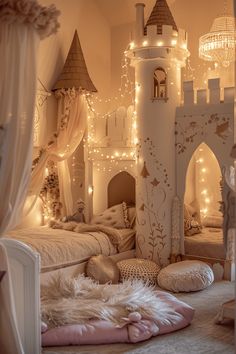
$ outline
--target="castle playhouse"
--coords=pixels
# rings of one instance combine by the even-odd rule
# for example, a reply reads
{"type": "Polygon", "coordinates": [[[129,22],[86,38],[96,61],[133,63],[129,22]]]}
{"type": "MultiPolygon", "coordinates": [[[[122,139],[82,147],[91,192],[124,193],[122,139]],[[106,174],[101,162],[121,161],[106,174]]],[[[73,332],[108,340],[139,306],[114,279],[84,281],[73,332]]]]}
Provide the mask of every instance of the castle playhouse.
{"type": "MultiPolygon", "coordinates": [[[[187,169],[192,156],[202,143],[206,144],[216,156],[223,176],[226,169],[233,165],[233,161],[230,157],[230,152],[234,142],[234,88],[224,88],[224,100],[220,101],[220,84],[219,79],[211,79],[208,83],[208,90],[199,90],[196,94],[196,103],[194,99],[193,81],[183,83],[184,102],[181,106],[181,69],[184,65],[189,54],[187,47],[187,34],[183,29],[178,29],[168,6],[166,0],[157,0],[146,25],[144,25],[144,4],[136,3],[136,23],[134,39],[126,54],[131,60],[131,64],[135,69],[137,129],[138,144],[137,155],[137,175],[136,194],[137,228],[136,247],[137,257],[152,259],[163,266],[178,256],[185,253],[184,246],[184,199],[187,169]]],[[[225,263],[229,269],[232,263],[232,243],[227,250],[226,260],[213,259],[212,264],[217,263],[225,271],[225,263]]],[[[225,193],[225,212],[228,208],[229,194],[225,193]]]]}

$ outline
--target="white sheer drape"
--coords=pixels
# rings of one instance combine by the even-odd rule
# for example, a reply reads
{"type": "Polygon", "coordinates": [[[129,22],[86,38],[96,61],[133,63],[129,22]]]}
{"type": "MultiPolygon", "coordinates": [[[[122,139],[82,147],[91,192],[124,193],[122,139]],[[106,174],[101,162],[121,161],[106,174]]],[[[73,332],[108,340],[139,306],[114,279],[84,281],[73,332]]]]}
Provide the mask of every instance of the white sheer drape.
{"type": "MultiPolygon", "coordinates": [[[[38,5],[36,0],[13,0],[9,1],[0,0],[0,109],[0,238],[6,232],[15,226],[19,221],[27,192],[32,162],[32,148],[33,126],[34,108],[36,88],[36,55],[39,39],[55,32],[58,26],[57,18],[59,13],[54,6],[48,8],[38,5]]],[[[0,269],[5,270],[6,274],[0,284],[0,352],[6,354],[20,354],[24,353],[18,329],[14,305],[14,298],[12,290],[11,277],[6,250],[0,241],[0,269]]]]}
{"type": "Polygon", "coordinates": [[[53,136],[51,140],[46,147],[41,150],[41,155],[33,171],[31,179],[29,195],[37,197],[39,195],[45,175],[45,168],[48,160],[57,161],[60,189],[60,197],[64,205],[64,210],[67,215],[71,214],[73,210],[73,201],[71,189],[71,183],[69,170],[67,160],[74,152],[82,140],[86,126],[86,108],[87,106],[84,94],[78,90],[72,89],[65,90],[59,90],[56,94],[59,100],[58,105],[58,127],[57,131],[53,136]]]}
{"type": "MultiPolygon", "coordinates": [[[[36,88],[36,51],[39,38],[36,32],[28,26],[12,25],[0,24],[0,50],[1,56],[0,61],[1,65],[0,94],[1,99],[0,110],[1,147],[0,154],[0,199],[1,203],[0,214],[0,235],[2,235],[17,224],[21,214],[24,201],[26,197],[32,162],[32,144],[33,126],[32,121],[34,114],[34,104],[36,88]]],[[[7,272],[1,283],[0,340],[0,347],[4,349],[4,353],[21,353],[22,349],[17,328],[11,288],[10,272],[4,250],[2,249],[1,253],[0,268],[8,271],[7,272]]]]}

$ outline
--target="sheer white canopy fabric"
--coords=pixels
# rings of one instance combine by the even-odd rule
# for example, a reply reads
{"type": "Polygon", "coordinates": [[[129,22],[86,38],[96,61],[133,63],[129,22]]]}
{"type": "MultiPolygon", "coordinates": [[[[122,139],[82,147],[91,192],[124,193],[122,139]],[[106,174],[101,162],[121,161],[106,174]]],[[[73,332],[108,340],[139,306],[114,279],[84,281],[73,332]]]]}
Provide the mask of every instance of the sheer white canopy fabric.
{"type": "Polygon", "coordinates": [[[86,124],[86,113],[87,106],[84,94],[80,90],[72,89],[63,90],[58,90],[56,94],[59,100],[58,105],[58,127],[57,131],[53,136],[47,146],[42,149],[39,159],[33,170],[30,185],[29,195],[37,197],[39,195],[45,175],[45,169],[48,159],[57,162],[60,190],[60,196],[61,200],[64,205],[64,212],[68,215],[72,214],[73,210],[73,201],[71,189],[71,183],[69,170],[67,160],[74,152],[81,142],[85,132],[86,124]]]}
{"type": "MultiPolygon", "coordinates": [[[[15,25],[7,25],[0,23],[0,50],[1,56],[0,60],[1,66],[0,94],[1,99],[0,110],[0,128],[1,132],[0,153],[0,198],[1,202],[0,215],[0,235],[3,237],[4,233],[16,226],[20,218],[24,201],[26,197],[32,162],[32,142],[33,128],[32,119],[34,115],[34,106],[36,87],[36,52],[39,39],[37,33],[27,26],[15,25]]],[[[22,349],[18,331],[16,321],[11,288],[10,272],[4,250],[2,248],[1,261],[2,270],[8,270],[1,284],[1,300],[0,325],[0,347],[4,349],[4,353],[22,353],[22,349]]]]}
{"type": "MultiPolygon", "coordinates": [[[[27,192],[29,182],[32,160],[33,121],[36,87],[36,79],[37,49],[40,37],[42,38],[56,31],[59,25],[57,19],[59,13],[54,6],[48,8],[40,6],[35,0],[0,0],[0,66],[1,70],[0,85],[0,201],[0,237],[4,236],[6,232],[18,224],[27,192]]],[[[5,354],[20,354],[24,353],[17,325],[12,288],[10,271],[5,248],[0,241],[0,269],[5,270],[6,274],[0,283],[0,349],[5,354]]]]}

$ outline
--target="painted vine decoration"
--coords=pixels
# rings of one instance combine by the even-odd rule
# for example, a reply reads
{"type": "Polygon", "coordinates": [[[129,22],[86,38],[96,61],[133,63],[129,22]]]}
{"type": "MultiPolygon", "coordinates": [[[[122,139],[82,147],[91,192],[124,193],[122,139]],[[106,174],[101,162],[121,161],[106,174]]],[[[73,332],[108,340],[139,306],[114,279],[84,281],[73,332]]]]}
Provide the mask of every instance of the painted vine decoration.
{"type": "MultiPolygon", "coordinates": [[[[147,244],[149,245],[149,258],[153,260],[156,256],[158,264],[161,264],[160,254],[165,246],[165,239],[167,236],[164,231],[164,227],[159,218],[158,211],[164,203],[166,199],[166,194],[164,189],[160,186],[160,182],[154,177],[153,179],[147,168],[145,161],[140,174],[145,181],[146,193],[146,199],[139,208],[139,211],[143,212],[147,211],[147,220],[143,219],[142,222],[138,217],[138,223],[142,225],[148,224],[149,228],[149,232],[147,244]],[[163,199],[160,204],[158,208],[154,207],[154,204],[150,202],[150,194],[154,194],[155,192],[163,194],[163,199]],[[150,183],[153,186],[150,190],[150,183]]],[[[144,243],[144,237],[140,234],[137,239],[138,247],[142,255],[142,249],[139,244],[140,242],[144,243]]]]}
{"type": "MultiPolygon", "coordinates": [[[[169,182],[167,170],[162,163],[162,162],[159,161],[157,156],[156,151],[157,150],[151,139],[148,137],[144,140],[144,144],[148,150],[148,151],[153,163],[159,174],[163,175],[162,176],[161,178],[163,183],[169,188],[171,189],[170,183],[169,182]]],[[[139,159],[141,149],[142,145],[140,141],[137,145],[137,159],[139,159]]],[[[154,177],[152,182],[151,183],[153,186],[154,187],[156,186],[161,182],[158,180],[154,177]]]]}
{"type": "Polygon", "coordinates": [[[157,149],[150,138],[148,137],[137,144],[137,158],[139,159],[142,149],[145,148],[149,154],[151,163],[153,167],[151,173],[146,161],[143,164],[140,174],[143,179],[145,190],[146,188],[145,198],[141,197],[141,204],[138,208],[137,223],[142,226],[147,225],[149,230],[148,235],[144,235],[140,233],[137,236],[137,247],[142,257],[143,253],[144,245],[148,245],[148,255],[149,259],[156,260],[161,266],[161,254],[167,243],[166,240],[167,235],[164,229],[163,221],[165,218],[165,212],[163,208],[166,200],[166,190],[171,188],[168,176],[167,170],[163,164],[159,160],[157,156],[157,149]]]}
{"type": "Polygon", "coordinates": [[[193,143],[195,138],[200,135],[203,136],[206,134],[205,128],[210,125],[215,125],[215,129],[214,134],[221,139],[223,145],[225,143],[229,135],[230,129],[230,119],[223,117],[219,117],[217,113],[213,113],[207,121],[200,123],[196,121],[192,121],[185,127],[181,126],[180,122],[175,122],[175,131],[176,141],[175,146],[177,149],[178,154],[184,153],[186,151],[189,144],[193,143]]]}

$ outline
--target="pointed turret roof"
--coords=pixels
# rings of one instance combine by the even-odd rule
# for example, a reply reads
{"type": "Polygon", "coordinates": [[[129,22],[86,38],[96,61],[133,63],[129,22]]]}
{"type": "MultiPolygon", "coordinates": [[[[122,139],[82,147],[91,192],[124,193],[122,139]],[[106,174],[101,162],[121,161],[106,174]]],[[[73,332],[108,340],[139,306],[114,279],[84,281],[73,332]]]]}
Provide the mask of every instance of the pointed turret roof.
{"type": "Polygon", "coordinates": [[[155,5],[148,20],[144,29],[144,34],[147,34],[147,26],[152,25],[156,25],[157,27],[157,34],[162,34],[162,25],[168,25],[172,26],[174,30],[178,31],[176,24],[168,5],[166,1],[167,0],[157,0],[155,5]]]}
{"type": "Polygon", "coordinates": [[[97,91],[88,73],[87,68],[78,36],[77,29],[74,34],[73,40],[70,47],[62,72],[52,90],[55,90],[62,88],[72,88],[72,87],[85,89],[89,92],[97,92],[97,91]]]}

